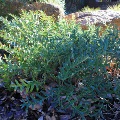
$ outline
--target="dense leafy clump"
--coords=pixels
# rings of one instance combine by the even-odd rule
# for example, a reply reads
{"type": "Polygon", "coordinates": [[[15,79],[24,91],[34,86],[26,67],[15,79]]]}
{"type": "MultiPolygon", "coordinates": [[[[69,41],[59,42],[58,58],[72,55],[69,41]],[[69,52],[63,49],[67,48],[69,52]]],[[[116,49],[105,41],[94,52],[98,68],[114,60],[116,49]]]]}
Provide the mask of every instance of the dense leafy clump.
{"type": "Polygon", "coordinates": [[[114,27],[111,29],[108,28],[100,37],[98,27],[92,26],[87,30],[82,30],[79,23],[78,25],[73,21],[68,22],[64,20],[61,20],[55,23],[53,18],[46,16],[42,11],[32,12],[33,11],[27,12],[23,11],[19,17],[12,15],[12,21],[9,21],[5,18],[1,18],[1,20],[4,24],[4,28],[0,31],[0,35],[4,40],[4,44],[1,44],[1,48],[9,53],[8,57],[4,55],[1,59],[0,68],[0,74],[5,85],[9,89],[13,89],[25,94],[23,101],[23,107],[27,108],[31,105],[38,104],[43,104],[44,101],[47,100],[49,104],[58,110],[66,111],[70,114],[74,116],[75,114],[80,115],[83,120],[87,115],[92,116],[98,118],[102,113],[101,111],[105,108],[104,104],[107,102],[108,94],[114,94],[118,100],[120,97],[120,81],[116,74],[113,76],[108,74],[105,67],[108,66],[112,59],[116,64],[116,68],[115,66],[116,72],[120,66],[120,49],[120,45],[119,30],[114,27]]]}

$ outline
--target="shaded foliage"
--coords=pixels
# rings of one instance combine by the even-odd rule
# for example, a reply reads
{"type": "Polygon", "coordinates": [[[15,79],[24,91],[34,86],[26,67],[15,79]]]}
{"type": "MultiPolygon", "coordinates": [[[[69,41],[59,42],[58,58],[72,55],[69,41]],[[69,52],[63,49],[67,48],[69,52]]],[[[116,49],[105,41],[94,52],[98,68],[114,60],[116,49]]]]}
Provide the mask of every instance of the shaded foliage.
{"type": "Polygon", "coordinates": [[[93,117],[97,118],[103,115],[101,111],[105,109],[106,99],[109,98],[108,94],[115,95],[116,99],[120,100],[120,81],[117,76],[120,73],[116,73],[113,77],[106,71],[106,66],[108,66],[112,59],[117,65],[115,68],[117,72],[120,67],[120,56],[119,52],[120,50],[119,46],[120,46],[119,30],[115,27],[109,26],[107,30],[100,36],[99,33],[100,28],[93,26],[89,26],[89,30],[82,30],[79,23],[78,25],[73,21],[69,22],[62,20],[55,22],[53,18],[46,16],[43,12],[39,11],[34,12],[30,11],[30,12],[23,11],[19,18],[12,14],[13,20],[9,21],[5,18],[1,17],[1,21],[3,22],[5,27],[1,31],[0,37],[4,38],[6,44],[0,46],[11,54],[8,58],[4,56],[6,59],[7,64],[2,61],[0,74],[1,74],[3,81],[8,89],[12,88],[19,91],[20,93],[24,91],[23,107],[29,108],[30,105],[38,104],[43,105],[43,102],[47,100],[50,106],[54,107],[58,110],[63,110],[64,112],[68,112],[71,116],[80,115],[83,120],[87,115],[93,117]]]}

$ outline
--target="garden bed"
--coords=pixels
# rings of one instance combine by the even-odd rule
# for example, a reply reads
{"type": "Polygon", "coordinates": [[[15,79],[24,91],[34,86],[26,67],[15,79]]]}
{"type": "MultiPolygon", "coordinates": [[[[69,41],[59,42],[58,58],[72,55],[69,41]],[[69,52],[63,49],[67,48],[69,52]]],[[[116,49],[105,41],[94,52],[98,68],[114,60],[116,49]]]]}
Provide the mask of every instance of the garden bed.
{"type": "Polygon", "coordinates": [[[1,17],[1,21],[3,26],[0,32],[1,41],[0,44],[1,49],[0,50],[1,54],[0,59],[0,117],[1,120],[32,120],[79,120],[94,120],[98,119],[101,120],[105,119],[110,120],[108,119],[120,120],[120,49],[120,32],[118,28],[108,25],[102,35],[99,34],[101,28],[94,25],[89,25],[87,30],[84,30],[80,27],[81,25],[73,20],[69,21],[69,22],[64,19],[57,21],[51,16],[47,16],[44,12],[40,11],[23,11],[19,16],[11,15],[11,20],[1,17]]]}

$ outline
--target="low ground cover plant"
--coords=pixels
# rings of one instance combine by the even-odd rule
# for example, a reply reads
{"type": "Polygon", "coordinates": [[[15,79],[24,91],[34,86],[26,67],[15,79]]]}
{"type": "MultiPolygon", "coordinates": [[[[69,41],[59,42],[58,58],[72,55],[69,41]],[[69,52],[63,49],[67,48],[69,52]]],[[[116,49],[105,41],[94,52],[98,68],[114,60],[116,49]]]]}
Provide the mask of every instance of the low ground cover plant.
{"type": "Polygon", "coordinates": [[[120,11],[120,4],[112,6],[110,6],[108,8],[109,10],[120,11]]]}
{"type": "Polygon", "coordinates": [[[100,10],[100,8],[91,8],[88,6],[86,7],[85,7],[80,11],[85,12],[90,12],[100,10]]]}
{"type": "Polygon", "coordinates": [[[88,30],[82,30],[80,24],[76,24],[75,21],[70,21],[69,23],[63,19],[59,21],[55,22],[54,18],[45,15],[42,11],[30,12],[23,11],[20,16],[11,15],[13,19],[9,21],[5,18],[1,17],[0,21],[1,20],[4,24],[3,28],[0,32],[0,37],[4,38],[4,44],[0,44],[2,49],[3,49],[9,53],[8,58],[5,54],[2,58],[1,56],[0,69],[0,73],[2,81],[5,85],[7,89],[16,91],[20,92],[23,99],[23,107],[28,108],[32,105],[38,104],[43,105],[44,101],[47,101],[49,105],[53,107],[59,111],[61,110],[72,116],[80,115],[81,119],[85,119],[86,116],[90,116],[96,119],[102,116],[103,118],[103,111],[107,109],[105,105],[110,103],[109,100],[114,95],[115,99],[120,100],[120,82],[118,74],[120,66],[120,45],[119,30],[114,26],[109,26],[104,33],[100,37],[99,33],[100,27],[90,26],[88,30]],[[106,65],[110,69],[116,70],[114,75],[106,71],[106,65]],[[116,65],[112,68],[110,68],[109,64],[112,60],[116,65]]]}

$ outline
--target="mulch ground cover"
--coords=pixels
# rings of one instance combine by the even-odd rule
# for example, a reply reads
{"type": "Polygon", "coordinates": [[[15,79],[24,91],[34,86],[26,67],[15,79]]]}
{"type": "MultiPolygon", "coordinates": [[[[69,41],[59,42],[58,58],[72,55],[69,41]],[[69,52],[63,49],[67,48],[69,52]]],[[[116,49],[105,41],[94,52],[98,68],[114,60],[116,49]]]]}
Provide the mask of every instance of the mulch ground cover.
{"type": "MultiPolygon", "coordinates": [[[[29,108],[28,111],[28,112],[23,108],[21,108],[22,101],[21,103],[22,98],[19,93],[15,92],[11,92],[6,89],[1,84],[0,86],[0,120],[81,120],[79,115],[78,117],[77,114],[74,118],[70,118],[70,115],[68,115],[65,113],[59,112],[57,111],[53,108],[50,109],[51,106],[49,106],[47,105],[47,101],[45,102],[41,111],[39,110],[33,110],[29,108]]],[[[102,117],[97,120],[120,120],[120,101],[114,98],[110,99],[112,100],[108,100],[108,104],[105,104],[107,108],[107,110],[103,111],[103,117],[102,117]]],[[[95,118],[91,118],[88,116],[86,116],[86,120],[96,120],[95,118]]],[[[99,103],[95,103],[93,104],[97,104],[99,103]]]]}

